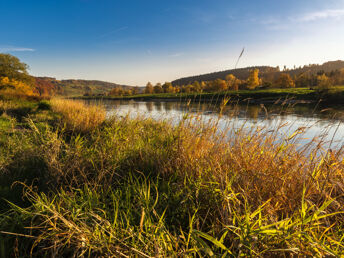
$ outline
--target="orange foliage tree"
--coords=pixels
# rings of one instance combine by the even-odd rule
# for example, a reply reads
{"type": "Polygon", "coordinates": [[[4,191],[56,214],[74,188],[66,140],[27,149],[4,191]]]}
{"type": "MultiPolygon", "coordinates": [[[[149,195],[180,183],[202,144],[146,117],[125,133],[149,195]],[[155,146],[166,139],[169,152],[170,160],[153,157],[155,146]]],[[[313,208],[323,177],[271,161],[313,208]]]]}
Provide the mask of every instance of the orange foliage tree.
{"type": "Polygon", "coordinates": [[[32,96],[36,95],[33,90],[32,86],[27,84],[27,83],[8,78],[9,77],[0,77],[0,94],[2,95],[21,96],[27,95],[28,96],[32,96]]]}
{"type": "Polygon", "coordinates": [[[41,96],[50,96],[54,95],[57,91],[57,87],[52,83],[50,81],[39,78],[35,78],[35,87],[34,92],[35,92],[41,96]]]}

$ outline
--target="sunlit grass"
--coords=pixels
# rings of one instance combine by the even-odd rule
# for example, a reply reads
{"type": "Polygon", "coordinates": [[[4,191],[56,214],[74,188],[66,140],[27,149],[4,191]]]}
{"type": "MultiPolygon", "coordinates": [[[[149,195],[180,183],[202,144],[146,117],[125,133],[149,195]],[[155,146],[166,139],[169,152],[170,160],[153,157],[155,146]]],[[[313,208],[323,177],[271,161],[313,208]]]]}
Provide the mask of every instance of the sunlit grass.
{"type": "Polygon", "coordinates": [[[62,115],[63,121],[66,125],[68,129],[81,131],[82,132],[96,128],[100,124],[104,121],[105,117],[105,111],[99,106],[85,106],[85,104],[81,102],[75,101],[70,101],[62,99],[53,99],[51,102],[52,110],[62,115]]]}
{"type": "Polygon", "coordinates": [[[343,222],[344,188],[344,166],[342,150],[325,151],[319,142],[300,148],[295,147],[304,131],[291,132],[284,140],[278,139],[277,131],[271,132],[266,128],[237,129],[231,128],[222,133],[217,130],[218,120],[213,120],[206,124],[197,116],[186,116],[177,126],[142,118],[132,119],[115,117],[105,120],[101,108],[63,100],[53,100],[51,108],[60,115],[56,128],[50,124],[37,126],[35,122],[27,120],[28,131],[23,131],[10,138],[9,144],[5,146],[0,166],[0,190],[8,195],[24,193],[26,203],[22,204],[14,198],[0,218],[0,246],[8,247],[5,254],[47,256],[148,256],[289,256],[339,256],[344,254],[343,222]],[[14,181],[25,182],[26,187],[20,184],[14,181]]]}

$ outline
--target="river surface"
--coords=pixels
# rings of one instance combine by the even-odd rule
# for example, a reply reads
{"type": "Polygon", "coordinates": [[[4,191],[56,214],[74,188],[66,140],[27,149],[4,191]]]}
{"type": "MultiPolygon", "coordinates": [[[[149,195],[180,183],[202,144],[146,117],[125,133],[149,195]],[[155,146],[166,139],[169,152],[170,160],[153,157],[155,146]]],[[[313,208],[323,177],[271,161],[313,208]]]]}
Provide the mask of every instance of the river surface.
{"type": "Polygon", "coordinates": [[[152,118],[156,120],[164,120],[176,125],[187,116],[192,117],[198,116],[198,120],[207,123],[214,121],[218,121],[218,130],[220,131],[244,127],[252,129],[257,127],[272,131],[278,131],[279,138],[283,139],[290,136],[297,130],[305,131],[297,143],[301,145],[306,144],[312,140],[325,142],[324,147],[336,149],[344,146],[344,109],[339,108],[333,109],[321,109],[317,107],[306,105],[273,105],[269,106],[257,105],[246,105],[230,104],[226,106],[220,111],[219,105],[214,105],[207,103],[198,103],[151,101],[146,102],[140,101],[102,100],[101,103],[106,109],[108,117],[115,116],[128,116],[132,118],[138,117],[145,118],[152,118]]]}

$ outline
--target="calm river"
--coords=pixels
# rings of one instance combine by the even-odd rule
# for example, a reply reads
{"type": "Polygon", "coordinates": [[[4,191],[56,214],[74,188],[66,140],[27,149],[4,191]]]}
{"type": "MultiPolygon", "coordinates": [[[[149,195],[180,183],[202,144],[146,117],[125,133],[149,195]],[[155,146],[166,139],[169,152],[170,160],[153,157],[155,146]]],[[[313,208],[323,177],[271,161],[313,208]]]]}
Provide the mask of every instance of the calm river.
{"type": "Polygon", "coordinates": [[[304,105],[287,106],[273,105],[269,106],[253,105],[228,105],[224,108],[219,118],[219,106],[208,104],[210,103],[193,103],[189,104],[180,102],[171,102],[151,101],[147,102],[114,100],[102,100],[101,103],[105,106],[108,117],[115,115],[118,116],[124,116],[128,115],[133,118],[137,117],[150,118],[169,121],[173,124],[178,124],[186,114],[191,114],[198,115],[203,122],[213,121],[219,119],[218,130],[223,130],[242,127],[249,128],[263,128],[269,130],[276,130],[278,127],[278,133],[282,139],[291,135],[297,130],[301,128],[305,131],[298,144],[305,144],[314,138],[318,140],[326,141],[325,147],[338,148],[344,146],[344,109],[323,109],[311,107],[304,105]],[[282,128],[279,126],[284,125],[282,128]]]}

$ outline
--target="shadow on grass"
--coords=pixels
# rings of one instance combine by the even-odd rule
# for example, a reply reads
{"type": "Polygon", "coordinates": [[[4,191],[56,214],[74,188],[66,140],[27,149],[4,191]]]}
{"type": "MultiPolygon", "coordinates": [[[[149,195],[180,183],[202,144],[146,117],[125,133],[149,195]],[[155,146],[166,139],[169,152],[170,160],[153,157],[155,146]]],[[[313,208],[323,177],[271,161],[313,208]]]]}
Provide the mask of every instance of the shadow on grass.
{"type": "Polygon", "coordinates": [[[23,183],[27,185],[32,186],[40,192],[49,190],[47,184],[49,177],[47,171],[47,166],[45,162],[42,158],[36,157],[29,155],[22,157],[20,157],[24,154],[20,154],[16,157],[14,157],[13,161],[9,164],[2,170],[5,172],[0,174],[0,194],[1,198],[0,203],[0,211],[8,210],[9,206],[8,201],[17,205],[24,207],[26,207],[30,205],[29,201],[23,198],[23,183]]]}

